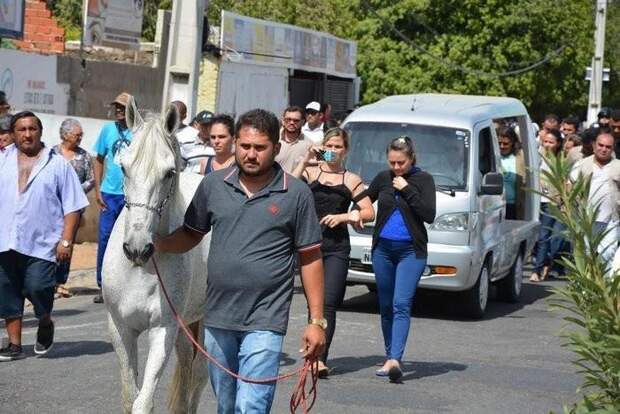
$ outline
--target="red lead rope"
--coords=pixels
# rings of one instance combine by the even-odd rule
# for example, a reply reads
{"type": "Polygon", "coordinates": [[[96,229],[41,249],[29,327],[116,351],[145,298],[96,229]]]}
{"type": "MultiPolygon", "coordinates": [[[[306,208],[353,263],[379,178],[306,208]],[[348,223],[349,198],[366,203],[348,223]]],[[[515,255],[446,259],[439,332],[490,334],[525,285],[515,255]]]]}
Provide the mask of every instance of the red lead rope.
{"type": "Polygon", "coordinates": [[[304,414],[309,413],[316,400],[318,376],[318,361],[312,362],[306,359],[304,365],[294,371],[279,375],[275,377],[255,379],[242,376],[232,371],[223,365],[205,350],[201,344],[197,342],[193,335],[180,316],[174,306],[168,294],[154,257],[152,257],[152,262],[163,294],[179,326],[189,340],[196,348],[201,353],[210,361],[232,377],[245,382],[255,384],[263,384],[277,382],[299,375],[290,400],[290,412],[294,414],[301,405],[304,414]],[[308,373],[310,373],[312,381],[310,388],[306,393],[306,381],[308,373]],[[306,402],[311,398],[309,404],[306,402]]]}

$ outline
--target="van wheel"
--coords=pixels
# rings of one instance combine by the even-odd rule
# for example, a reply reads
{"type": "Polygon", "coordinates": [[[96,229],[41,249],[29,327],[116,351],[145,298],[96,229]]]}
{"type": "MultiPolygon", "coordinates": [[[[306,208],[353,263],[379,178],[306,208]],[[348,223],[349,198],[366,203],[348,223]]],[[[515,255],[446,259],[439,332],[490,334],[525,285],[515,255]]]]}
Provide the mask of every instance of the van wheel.
{"type": "Polygon", "coordinates": [[[522,288],[523,270],[523,254],[519,252],[514,262],[509,274],[497,284],[498,292],[499,297],[503,300],[510,303],[515,303],[519,301],[522,288]]]}
{"type": "Polygon", "coordinates": [[[476,283],[472,288],[464,292],[462,297],[463,301],[463,306],[465,314],[470,317],[476,319],[482,318],[485,312],[488,301],[489,291],[489,272],[488,265],[486,262],[482,267],[476,283]]]}

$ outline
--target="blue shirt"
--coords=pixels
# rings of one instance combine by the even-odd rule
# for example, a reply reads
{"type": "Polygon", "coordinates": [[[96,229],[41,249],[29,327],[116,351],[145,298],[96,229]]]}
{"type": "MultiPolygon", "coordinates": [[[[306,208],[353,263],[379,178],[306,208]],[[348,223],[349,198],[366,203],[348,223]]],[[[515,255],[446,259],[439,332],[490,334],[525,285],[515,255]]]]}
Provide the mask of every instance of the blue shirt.
{"type": "Polygon", "coordinates": [[[129,146],[132,137],[130,129],[122,130],[115,121],[104,125],[96,142],[92,148],[98,156],[104,157],[105,161],[105,169],[101,186],[101,192],[118,195],[123,195],[123,174],[120,165],[120,158],[124,150],[129,146]]]}
{"type": "MultiPolygon", "coordinates": [[[[413,241],[412,237],[407,227],[403,217],[399,209],[395,208],[381,230],[379,237],[390,240],[397,241],[413,241]]],[[[395,196],[398,202],[399,197],[397,193],[395,196]]]]}
{"type": "Polygon", "coordinates": [[[20,194],[18,186],[18,150],[16,146],[7,147],[6,155],[0,158],[0,215],[2,219],[2,229],[0,233],[0,252],[13,250],[23,254],[52,262],[56,261],[56,247],[62,235],[65,215],[81,210],[89,204],[76,173],[69,163],[61,156],[45,147],[41,151],[40,158],[33,167],[25,190],[20,194]]]}
{"type": "Polygon", "coordinates": [[[516,183],[517,179],[516,168],[516,157],[513,153],[505,157],[502,155],[501,161],[501,165],[503,177],[506,200],[507,204],[515,204],[516,200],[516,183]]]}

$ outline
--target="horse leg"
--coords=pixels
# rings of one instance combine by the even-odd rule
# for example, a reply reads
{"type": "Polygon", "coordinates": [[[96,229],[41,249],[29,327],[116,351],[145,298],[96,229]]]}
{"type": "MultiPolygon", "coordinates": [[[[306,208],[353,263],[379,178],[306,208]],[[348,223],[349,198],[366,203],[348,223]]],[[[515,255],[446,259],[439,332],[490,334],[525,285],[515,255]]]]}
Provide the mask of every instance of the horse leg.
{"type": "MultiPolygon", "coordinates": [[[[196,413],[199,405],[201,395],[208,380],[207,359],[194,346],[193,350],[194,352],[192,366],[192,378],[191,382],[192,386],[190,397],[191,398],[188,413],[196,413]]],[[[203,321],[201,320],[191,325],[196,328],[192,330],[198,343],[202,345],[204,344],[204,328],[203,321]]]]}
{"type": "Polygon", "coordinates": [[[137,397],[133,405],[132,414],[144,414],[151,413],[153,409],[153,396],[166,363],[171,353],[176,335],[176,327],[166,326],[168,327],[154,327],[148,330],[149,348],[142,385],[137,397]]]}
{"type": "MultiPolygon", "coordinates": [[[[168,407],[171,413],[182,414],[189,413],[188,408],[189,396],[191,391],[192,367],[192,362],[194,354],[193,347],[183,331],[179,330],[175,345],[177,360],[172,381],[170,388],[170,394],[168,403],[168,407]]],[[[190,329],[193,327],[190,324],[190,329]]]]}
{"type": "Polygon", "coordinates": [[[137,367],[137,339],[138,335],[133,331],[127,328],[121,329],[114,320],[110,314],[108,317],[108,329],[111,337],[111,341],[120,363],[121,385],[121,392],[123,409],[125,413],[131,413],[133,403],[138,393],[137,378],[138,374],[137,367]]]}

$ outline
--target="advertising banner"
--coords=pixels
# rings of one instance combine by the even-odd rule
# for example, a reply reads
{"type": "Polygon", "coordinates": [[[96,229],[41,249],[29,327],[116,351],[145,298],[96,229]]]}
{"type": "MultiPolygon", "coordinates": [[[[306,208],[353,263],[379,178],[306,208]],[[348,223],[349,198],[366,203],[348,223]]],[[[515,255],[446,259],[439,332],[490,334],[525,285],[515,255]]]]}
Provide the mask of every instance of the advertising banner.
{"type": "Polygon", "coordinates": [[[25,0],[0,0],[0,37],[6,37],[18,39],[23,37],[23,24],[24,18],[25,0]]]}
{"type": "Polygon", "coordinates": [[[25,110],[41,113],[60,114],[66,114],[68,109],[69,89],[69,84],[58,84],[57,79],[57,56],[46,56],[6,49],[0,49],[0,89],[6,93],[8,102],[15,112],[25,110]]]}
{"type": "Polygon", "coordinates": [[[85,21],[83,41],[85,46],[99,45],[127,49],[138,49],[142,29],[143,9],[144,0],[84,0],[85,10],[85,21]]]}
{"type": "Polygon", "coordinates": [[[251,64],[276,66],[321,73],[348,78],[356,78],[356,68],[357,46],[356,42],[338,38],[328,33],[314,31],[290,25],[277,23],[243,16],[226,11],[222,11],[221,47],[223,51],[231,61],[251,64]]]}

